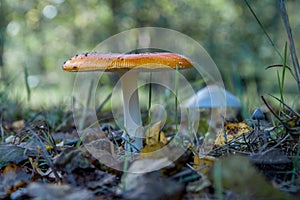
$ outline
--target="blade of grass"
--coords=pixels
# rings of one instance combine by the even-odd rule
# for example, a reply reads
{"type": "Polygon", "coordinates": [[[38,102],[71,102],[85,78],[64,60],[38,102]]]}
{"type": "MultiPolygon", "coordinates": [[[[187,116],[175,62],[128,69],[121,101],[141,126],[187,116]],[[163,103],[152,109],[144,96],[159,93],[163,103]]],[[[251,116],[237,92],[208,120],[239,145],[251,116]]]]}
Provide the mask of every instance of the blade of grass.
{"type": "MultiPolygon", "coordinates": [[[[283,99],[283,94],[281,93],[283,93],[281,85],[283,85],[281,83],[280,74],[279,76],[279,71],[276,71],[277,76],[277,80],[279,88],[280,98],[283,99]]],[[[280,102],[280,107],[284,108],[283,107],[283,106],[280,102]]],[[[280,110],[279,111],[280,113],[280,110]]]]}
{"type": "Polygon", "coordinates": [[[86,117],[90,103],[91,99],[92,92],[93,86],[94,84],[92,79],[91,81],[88,93],[88,97],[86,105],[84,108],[80,121],[79,128],[79,130],[82,130],[84,128],[85,122],[86,117]]]}
{"type": "Polygon", "coordinates": [[[178,66],[176,66],[175,79],[175,125],[176,133],[178,133],[178,98],[177,100],[178,92],[178,66]]]}
{"type": "Polygon", "coordinates": [[[298,144],[298,148],[295,159],[293,163],[294,166],[293,167],[292,182],[294,182],[296,177],[297,172],[298,172],[299,167],[299,163],[300,147],[300,139],[299,137],[298,144]]]}
{"type": "Polygon", "coordinates": [[[96,114],[98,114],[102,109],[107,101],[111,98],[112,94],[112,91],[104,100],[96,109],[96,114]]]}
{"type": "Polygon", "coordinates": [[[273,41],[269,35],[261,22],[254,11],[250,5],[247,0],[244,0],[252,15],[253,15],[260,27],[263,31],[269,41],[277,53],[281,58],[282,60],[282,55],[280,53],[279,49],[278,49],[273,41]]]}
{"type": "Polygon", "coordinates": [[[38,144],[42,151],[41,152],[44,158],[49,166],[52,170],[53,173],[55,177],[57,182],[61,179],[60,178],[57,171],[56,170],[52,161],[50,158],[51,157],[48,152],[45,146],[45,145],[37,134],[30,128],[28,128],[28,130],[33,136],[33,137],[38,144]]]}
{"type": "Polygon", "coordinates": [[[285,43],[284,52],[284,58],[283,63],[282,78],[282,87],[283,89],[285,78],[286,65],[287,51],[287,42],[285,43]]]}
{"type": "Polygon", "coordinates": [[[0,125],[1,139],[1,143],[4,143],[5,139],[5,135],[2,122],[3,118],[2,120],[2,116],[1,114],[0,121],[0,125]]]}
{"type": "Polygon", "coordinates": [[[295,110],[284,102],[283,102],[278,98],[271,94],[268,95],[270,96],[281,102],[286,108],[296,115],[300,117],[300,114],[295,110]]]}
{"type": "Polygon", "coordinates": [[[125,158],[123,166],[123,172],[121,180],[122,180],[122,190],[125,191],[126,189],[126,180],[127,172],[129,165],[130,152],[125,151],[125,158]]]}
{"type": "MultiPolygon", "coordinates": [[[[279,79],[279,88],[281,101],[284,102],[283,92],[285,79],[286,64],[287,52],[287,43],[285,43],[284,51],[283,66],[281,78],[281,82],[279,79]]],[[[282,106],[283,108],[283,105],[282,106]]]]}
{"type": "Polygon", "coordinates": [[[294,42],[290,25],[288,15],[286,9],[286,8],[284,0],[279,0],[280,2],[280,10],[283,22],[284,22],[285,28],[287,32],[288,38],[289,39],[291,56],[294,69],[294,73],[296,78],[297,83],[299,92],[300,92],[300,76],[299,78],[300,71],[300,67],[298,59],[294,42]]]}
{"type": "Polygon", "coordinates": [[[218,200],[222,200],[223,198],[223,194],[222,196],[223,191],[222,178],[222,167],[220,162],[216,162],[214,165],[213,171],[214,187],[216,191],[216,196],[218,200]]]}
{"type": "Polygon", "coordinates": [[[27,95],[27,101],[30,101],[31,93],[31,92],[28,80],[28,71],[26,66],[24,65],[23,64],[24,76],[25,83],[27,95]]]}

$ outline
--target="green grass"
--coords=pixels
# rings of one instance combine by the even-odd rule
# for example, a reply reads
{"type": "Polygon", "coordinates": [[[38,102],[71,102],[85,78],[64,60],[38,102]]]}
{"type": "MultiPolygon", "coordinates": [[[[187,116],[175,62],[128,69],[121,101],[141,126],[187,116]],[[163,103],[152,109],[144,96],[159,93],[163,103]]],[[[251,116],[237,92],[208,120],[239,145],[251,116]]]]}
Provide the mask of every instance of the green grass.
{"type": "Polygon", "coordinates": [[[178,72],[179,74],[178,70],[178,66],[176,66],[175,77],[175,98],[174,96],[175,102],[175,129],[177,135],[178,132],[178,72]]]}
{"type": "MultiPolygon", "coordinates": [[[[214,185],[216,196],[218,200],[222,200],[223,198],[223,193],[222,176],[222,167],[220,162],[216,162],[214,165],[213,170],[213,175],[214,185]]],[[[234,178],[233,176],[232,178],[234,178]]]]}
{"type": "MultiPolygon", "coordinates": [[[[283,62],[282,67],[282,69],[281,78],[278,71],[277,72],[277,79],[279,88],[280,98],[283,103],[284,101],[284,97],[283,93],[285,80],[286,62],[287,62],[286,57],[287,59],[287,43],[285,43],[284,52],[283,62]]],[[[280,104],[283,109],[283,106],[280,102],[280,104]]]]}

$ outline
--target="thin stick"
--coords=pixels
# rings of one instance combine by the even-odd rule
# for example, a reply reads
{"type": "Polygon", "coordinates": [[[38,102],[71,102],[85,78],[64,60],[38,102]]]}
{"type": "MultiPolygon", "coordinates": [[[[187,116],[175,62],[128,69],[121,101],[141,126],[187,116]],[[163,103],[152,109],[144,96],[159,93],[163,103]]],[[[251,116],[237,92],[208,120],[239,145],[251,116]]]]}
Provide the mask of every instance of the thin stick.
{"type": "Polygon", "coordinates": [[[92,92],[93,87],[93,83],[94,83],[92,79],[91,81],[88,93],[88,97],[86,105],[86,107],[84,107],[83,113],[81,117],[79,126],[79,130],[82,130],[86,124],[85,123],[86,117],[90,104],[92,92]]]}
{"type": "Polygon", "coordinates": [[[299,76],[300,72],[300,67],[296,52],[295,46],[294,43],[291,29],[288,16],[285,5],[284,0],[280,0],[280,9],[282,18],[286,29],[290,45],[290,48],[291,56],[294,68],[294,71],[297,83],[299,92],[300,92],[300,80],[299,76]]]}
{"type": "Polygon", "coordinates": [[[261,22],[248,2],[247,0],[244,0],[247,6],[254,17],[263,31],[266,36],[273,47],[279,56],[282,58],[282,56],[279,51],[275,44],[274,43],[269,35],[261,22]]]}
{"type": "Polygon", "coordinates": [[[99,113],[102,109],[107,101],[111,98],[112,94],[112,91],[104,100],[96,109],[96,113],[99,113]]]}
{"type": "Polygon", "coordinates": [[[50,158],[50,156],[44,144],[40,138],[32,129],[28,128],[28,132],[29,130],[30,132],[38,143],[39,144],[42,151],[42,155],[43,155],[47,163],[52,170],[53,173],[57,181],[61,180],[60,179],[60,178],[57,171],[56,170],[53,163],[50,158]]]}
{"type": "Polygon", "coordinates": [[[293,109],[288,105],[284,102],[282,101],[278,98],[271,94],[269,94],[269,95],[277,100],[282,104],[283,104],[283,106],[287,107],[289,110],[299,117],[300,117],[300,114],[296,111],[293,109]]]}
{"type": "Polygon", "coordinates": [[[176,66],[175,77],[175,120],[176,134],[178,133],[178,98],[177,100],[178,92],[178,66],[176,66]]]}
{"type": "Polygon", "coordinates": [[[1,143],[5,143],[5,135],[2,122],[3,118],[2,120],[2,114],[0,120],[0,125],[1,139],[1,143]]]}

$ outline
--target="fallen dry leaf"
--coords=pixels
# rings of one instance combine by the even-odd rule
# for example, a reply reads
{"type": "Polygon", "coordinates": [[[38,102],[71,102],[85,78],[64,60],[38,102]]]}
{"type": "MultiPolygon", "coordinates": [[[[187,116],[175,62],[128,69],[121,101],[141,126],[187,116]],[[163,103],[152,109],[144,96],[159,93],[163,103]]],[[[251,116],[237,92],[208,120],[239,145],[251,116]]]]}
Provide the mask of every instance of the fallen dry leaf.
{"type": "MultiPolygon", "coordinates": [[[[172,160],[171,162],[167,157],[163,157],[165,158],[155,159],[147,158],[134,161],[128,169],[128,172],[134,174],[138,174],[155,171],[161,169],[161,168],[172,164],[172,160]]],[[[130,182],[129,180],[128,184],[130,182]]],[[[127,178],[126,180],[128,180],[127,178]]]]}
{"type": "Polygon", "coordinates": [[[216,159],[214,157],[210,156],[201,156],[195,155],[194,158],[194,163],[193,168],[198,172],[205,175],[206,174],[207,174],[213,165],[216,159]]]}
{"type": "Polygon", "coordinates": [[[30,150],[29,149],[16,146],[12,145],[0,145],[0,168],[2,168],[6,166],[10,163],[14,163],[17,164],[28,159],[28,155],[35,154],[38,152],[30,150]]]}
{"type": "Polygon", "coordinates": [[[69,147],[64,150],[58,155],[55,157],[54,161],[54,165],[60,169],[64,169],[69,171],[71,172],[76,169],[78,168],[85,169],[89,168],[93,168],[89,161],[85,156],[85,152],[82,150],[78,148],[73,147],[69,147]]]}
{"type": "Polygon", "coordinates": [[[244,122],[225,122],[224,128],[226,132],[226,139],[225,140],[224,134],[224,130],[222,129],[218,131],[217,137],[214,144],[217,146],[222,146],[226,144],[226,140],[227,138],[227,142],[229,142],[235,138],[236,138],[242,135],[243,134],[249,133],[253,129],[244,122]]]}
{"type": "MultiPolygon", "coordinates": [[[[185,187],[181,184],[178,182],[176,182],[169,178],[162,176],[158,171],[144,174],[139,174],[139,176],[135,177],[133,181],[135,182],[134,187],[130,186],[130,190],[128,187],[126,191],[124,191],[122,196],[126,199],[135,200],[155,200],[160,199],[173,200],[177,200],[182,199],[182,197],[184,193],[185,187]]],[[[128,183],[130,185],[133,183],[131,182],[126,182],[126,187],[128,183]]]]}
{"type": "Polygon", "coordinates": [[[138,159],[151,158],[153,159],[158,158],[156,159],[162,158],[168,156],[166,155],[161,150],[165,145],[159,142],[160,143],[150,144],[152,145],[147,145],[142,149],[140,154],[138,158],[138,159]]]}
{"type": "Polygon", "coordinates": [[[10,164],[6,166],[0,175],[1,184],[0,185],[0,190],[2,194],[0,195],[4,195],[5,193],[9,195],[16,191],[17,190],[21,187],[25,187],[29,182],[31,179],[31,175],[27,173],[26,172],[23,168],[21,168],[15,164],[11,163],[10,164]]]}
{"type": "Polygon", "coordinates": [[[70,185],[61,185],[49,184],[31,183],[27,188],[27,192],[29,196],[35,198],[33,199],[53,200],[63,200],[74,200],[72,199],[80,200],[84,200],[88,199],[91,200],[95,199],[95,197],[91,191],[79,187],[75,187],[70,185]]]}
{"type": "Polygon", "coordinates": [[[19,121],[15,121],[11,124],[12,128],[14,128],[16,130],[22,130],[20,129],[24,128],[25,124],[25,121],[23,120],[17,120],[19,121]]]}
{"type": "Polygon", "coordinates": [[[145,133],[146,135],[146,144],[149,145],[154,145],[158,143],[161,143],[165,145],[167,144],[167,139],[164,132],[160,131],[160,122],[158,122],[154,124],[149,128],[147,129],[145,133]]]}

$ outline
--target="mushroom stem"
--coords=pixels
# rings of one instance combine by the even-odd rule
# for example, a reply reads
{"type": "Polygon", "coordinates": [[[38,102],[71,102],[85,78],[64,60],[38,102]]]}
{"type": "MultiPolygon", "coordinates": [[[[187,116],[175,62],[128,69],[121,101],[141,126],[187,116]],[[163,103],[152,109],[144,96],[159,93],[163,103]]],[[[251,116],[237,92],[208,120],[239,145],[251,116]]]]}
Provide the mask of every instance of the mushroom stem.
{"type": "Polygon", "coordinates": [[[135,141],[131,142],[126,142],[125,150],[129,151],[134,151],[141,150],[143,145],[142,141],[143,135],[142,122],[139,104],[138,91],[137,79],[138,77],[138,72],[132,71],[130,71],[125,74],[121,73],[120,72],[120,77],[123,96],[124,110],[124,122],[125,132],[122,137],[123,137],[128,141],[132,139],[135,141]],[[127,137],[129,136],[130,138],[127,137]]]}
{"type": "Polygon", "coordinates": [[[210,118],[208,118],[209,125],[210,127],[210,131],[209,129],[210,134],[207,136],[207,140],[213,141],[215,140],[217,136],[217,132],[220,127],[220,124],[222,124],[222,109],[216,107],[212,107],[210,111],[210,118]]]}

